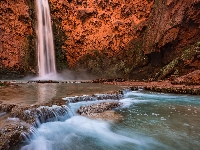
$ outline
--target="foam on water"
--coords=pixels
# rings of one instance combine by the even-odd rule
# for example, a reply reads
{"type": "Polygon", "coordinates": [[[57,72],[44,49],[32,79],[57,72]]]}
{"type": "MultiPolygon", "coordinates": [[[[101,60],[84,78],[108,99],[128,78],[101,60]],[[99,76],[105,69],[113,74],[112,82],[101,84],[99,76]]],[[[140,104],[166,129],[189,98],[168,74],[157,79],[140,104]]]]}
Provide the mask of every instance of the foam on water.
{"type": "Polygon", "coordinates": [[[158,144],[157,142],[150,138],[141,137],[141,135],[135,135],[127,136],[123,135],[122,131],[118,133],[112,131],[109,123],[102,121],[93,120],[80,116],[75,116],[63,122],[54,122],[43,124],[38,130],[39,135],[34,137],[30,144],[23,147],[22,150],[58,150],[67,149],[71,150],[80,149],[94,149],[95,145],[99,149],[120,149],[122,148],[131,149],[131,145],[139,148],[148,148],[152,144],[158,144]]]}
{"type": "Polygon", "coordinates": [[[124,97],[127,98],[134,98],[141,101],[143,100],[147,100],[152,101],[152,102],[157,100],[160,101],[169,101],[184,102],[182,103],[186,102],[190,102],[192,103],[194,102],[198,104],[200,104],[200,101],[197,101],[197,100],[199,96],[178,94],[162,93],[155,92],[151,92],[140,90],[138,91],[134,91],[126,93],[124,97]]]}
{"type": "MultiPolygon", "coordinates": [[[[40,126],[37,131],[37,135],[34,136],[29,143],[22,148],[22,150],[40,150],[38,149],[47,150],[72,150],[85,149],[90,150],[97,149],[101,150],[105,149],[118,150],[124,149],[129,150],[142,150],[146,149],[151,150],[159,149],[168,150],[178,149],[187,150],[191,144],[194,149],[200,146],[198,142],[199,136],[198,132],[199,130],[196,120],[199,120],[196,117],[200,111],[198,101],[198,97],[177,95],[149,93],[143,91],[125,92],[124,98],[119,100],[123,105],[123,106],[115,110],[123,116],[123,118],[119,123],[111,123],[100,120],[94,120],[80,116],[74,116],[62,122],[57,121],[45,123],[40,126]],[[186,117],[183,115],[187,113],[186,117]]],[[[80,106],[103,102],[108,100],[95,100],[96,101],[80,101],[76,103],[69,103],[70,107],[74,114],[80,106]]],[[[117,101],[115,100],[109,100],[110,101],[117,101]]]]}
{"type": "Polygon", "coordinates": [[[132,98],[125,98],[118,101],[122,103],[122,108],[127,108],[131,106],[132,105],[142,103],[154,102],[157,100],[153,101],[155,100],[139,100],[132,98]]]}

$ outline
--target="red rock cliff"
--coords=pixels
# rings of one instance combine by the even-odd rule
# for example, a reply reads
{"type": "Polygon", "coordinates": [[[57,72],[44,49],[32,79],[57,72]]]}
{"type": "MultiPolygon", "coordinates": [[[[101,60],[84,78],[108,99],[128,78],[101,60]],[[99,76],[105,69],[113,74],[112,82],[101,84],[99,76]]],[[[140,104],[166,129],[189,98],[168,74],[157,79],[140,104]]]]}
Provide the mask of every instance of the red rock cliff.
{"type": "Polygon", "coordinates": [[[27,60],[30,54],[30,46],[31,44],[29,40],[31,36],[31,35],[35,34],[33,32],[33,27],[31,23],[30,12],[29,13],[30,8],[28,6],[25,2],[25,0],[19,0],[15,1],[9,0],[1,0],[0,3],[0,67],[1,71],[10,70],[19,70],[32,69],[30,65],[28,64],[27,60]]]}
{"type": "MultiPolygon", "coordinates": [[[[153,76],[162,68],[180,56],[184,55],[186,49],[195,49],[190,47],[193,45],[198,46],[197,42],[200,41],[200,0],[49,0],[51,8],[52,20],[55,34],[56,46],[60,47],[61,51],[57,48],[58,53],[58,61],[62,56],[62,61],[66,61],[69,68],[85,68],[94,73],[111,77],[124,76],[137,79],[148,78],[153,76]]],[[[15,2],[5,0],[0,2],[0,8],[2,11],[0,27],[3,37],[4,35],[1,49],[1,59],[4,66],[7,67],[19,66],[25,62],[20,60],[26,59],[24,54],[27,49],[23,50],[23,43],[26,43],[26,37],[33,34],[34,28],[33,23],[31,27],[31,19],[33,19],[28,10],[30,6],[22,0],[15,2]],[[23,15],[22,19],[27,18],[25,23],[20,20],[20,15],[23,15]],[[15,27],[10,25],[15,21],[15,27]],[[12,52],[16,55],[11,57],[12,52]],[[7,10],[11,10],[8,15],[7,10]],[[24,10],[18,11],[19,8],[24,10]],[[16,5],[19,5],[16,10],[16,5]]],[[[185,58],[177,63],[173,68],[163,75],[158,74],[165,78],[169,74],[183,74],[199,68],[200,64],[198,55],[196,52],[189,60],[185,58]]]]}

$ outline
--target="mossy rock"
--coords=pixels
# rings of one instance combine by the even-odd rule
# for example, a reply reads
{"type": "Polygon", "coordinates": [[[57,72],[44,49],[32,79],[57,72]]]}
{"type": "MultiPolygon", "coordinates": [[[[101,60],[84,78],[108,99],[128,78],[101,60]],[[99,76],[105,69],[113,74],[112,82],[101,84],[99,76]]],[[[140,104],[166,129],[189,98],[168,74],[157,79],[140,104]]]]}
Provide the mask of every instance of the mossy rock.
{"type": "Polygon", "coordinates": [[[188,61],[189,62],[194,59],[194,57],[198,54],[200,49],[199,46],[199,42],[198,42],[193,45],[192,45],[188,48],[182,51],[182,52],[181,56],[180,56],[176,58],[168,64],[161,69],[155,76],[155,80],[161,80],[165,78],[167,76],[171,74],[177,75],[177,72],[179,72],[178,67],[179,66],[185,64],[183,63],[187,64],[186,62],[188,61]]]}

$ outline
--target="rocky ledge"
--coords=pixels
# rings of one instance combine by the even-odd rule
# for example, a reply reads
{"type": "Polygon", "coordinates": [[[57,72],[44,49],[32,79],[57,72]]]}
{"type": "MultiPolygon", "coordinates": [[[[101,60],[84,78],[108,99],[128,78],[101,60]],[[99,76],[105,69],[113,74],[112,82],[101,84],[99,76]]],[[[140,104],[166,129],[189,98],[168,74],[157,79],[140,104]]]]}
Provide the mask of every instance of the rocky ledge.
{"type": "Polygon", "coordinates": [[[122,98],[123,96],[123,91],[116,91],[116,92],[105,94],[100,94],[88,95],[78,96],[70,97],[62,98],[68,102],[73,103],[74,103],[82,101],[88,101],[103,100],[112,100],[110,99],[114,100],[118,100],[122,98]]]}
{"type": "Polygon", "coordinates": [[[200,85],[200,70],[195,70],[197,71],[194,71],[190,73],[183,76],[179,77],[175,79],[170,83],[174,84],[178,84],[193,85],[200,85]]]}
{"type": "Polygon", "coordinates": [[[199,76],[192,76],[192,74],[195,75],[193,74],[198,75],[196,74],[200,72],[194,72],[190,74],[189,74],[186,76],[184,76],[177,78],[173,81],[165,80],[166,81],[159,80],[161,81],[156,81],[148,82],[150,81],[140,82],[133,81],[119,82],[104,82],[104,84],[112,84],[120,86],[129,87],[129,89],[133,91],[134,90],[142,89],[150,91],[166,93],[183,94],[200,95],[200,84],[197,82],[194,83],[194,81],[198,81],[200,80],[199,76]],[[187,78],[187,80],[185,81],[181,79],[187,78]]]}
{"type": "Polygon", "coordinates": [[[101,113],[107,110],[111,110],[112,109],[120,106],[122,104],[118,102],[101,102],[103,103],[94,104],[87,106],[81,106],[77,111],[78,114],[83,115],[88,115],[92,113],[101,113]]]}
{"type": "Polygon", "coordinates": [[[12,83],[8,81],[0,81],[0,87],[3,86],[17,86],[17,85],[12,83]]]}
{"type": "MultiPolygon", "coordinates": [[[[4,103],[0,103],[0,113],[7,114],[9,118],[5,122],[1,127],[0,132],[0,149],[4,149],[6,150],[20,143],[21,141],[26,140],[33,134],[36,132],[36,128],[42,123],[54,121],[58,120],[62,120],[62,117],[68,115],[69,117],[73,115],[68,106],[69,102],[73,103],[81,101],[114,100],[120,100],[123,96],[123,91],[117,91],[107,94],[97,94],[89,96],[84,95],[84,96],[67,97],[63,99],[55,99],[49,102],[38,105],[24,106],[20,106],[13,104],[4,103]]],[[[120,102],[102,102],[104,103],[94,104],[90,106],[84,106],[79,109],[76,113],[83,115],[94,115],[97,113],[101,113],[112,109],[120,106],[120,102]]],[[[112,116],[114,115],[119,118],[121,117],[112,112],[107,112],[106,112],[108,117],[108,113],[112,116]]]]}
{"type": "Polygon", "coordinates": [[[22,121],[18,121],[20,120],[15,118],[14,117],[15,121],[10,122],[10,124],[7,123],[0,131],[0,149],[2,150],[6,150],[13,146],[17,145],[20,142],[27,139],[33,132],[34,128],[22,121]]]}
{"type": "Polygon", "coordinates": [[[111,120],[115,121],[121,119],[122,117],[122,116],[118,114],[111,110],[113,109],[121,106],[121,103],[119,102],[101,102],[103,103],[94,104],[87,106],[81,106],[77,111],[78,114],[84,116],[95,119],[99,118],[105,120],[111,120]]]}
{"type": "Polygon", "coordinates": [[[27,106],[25,107],[12,104],[0,104],[0,112],[5,112],[10,115],[9,116],[9,117],[5,122],[3,126],[0,130],[0,149],[5,149],[3,150],[9,149],[9,148],[18,144],[22,141],[25,140],[33,134],[35,130],[35,127],[37,127],[42,123],[48,122],[51,121],[60,120],[62,116],[63,116],[67,115],[68,111],[68,109],[67,102],[61,99],[55,99],[57,100],[53,100],[50,102],[39,105],[27,106]]]}
{"type": "Polygon", "coordinates": [[[196,95],[200,95],[200,88],[195,88],[183,86],[181,87],[172,87],[174,86],[170,87],[166,87],[154,86],[145,86],[144,89],[150,91],[158,92],[167,93],[182,94],[187,94],[196,95]]]}

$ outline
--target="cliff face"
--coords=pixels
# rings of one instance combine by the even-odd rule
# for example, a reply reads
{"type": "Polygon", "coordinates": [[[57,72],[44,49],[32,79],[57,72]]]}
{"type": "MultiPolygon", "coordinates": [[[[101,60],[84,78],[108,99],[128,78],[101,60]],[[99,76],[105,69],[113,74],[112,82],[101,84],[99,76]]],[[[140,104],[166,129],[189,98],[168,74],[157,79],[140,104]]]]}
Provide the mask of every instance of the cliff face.
{"type": "Polygon", "coordinates": [[[154,71],[153,75],[162,67],[179,58],[183,55],[184,59],[181,59],[181,62],[174,66],[168,73],[160,79],[165,78],[169,74],[176,75],[180,75],[185,74],[199,68],[200,63],[199,60],[199,50],[197,42],[200,41],[200,0],[166,0],[168,1],[160,0],[155,0],[154,5],[152,9],[151,14],[147,22],[147,29],[145,34],[143,38],[143,49],[144,53],[148,55],[150,59],[148,64],[149,68],[147,66],[140,70],[144,70],[144,74],[154,71]],[[186,55],[189,57],[188,59],[184,56],[186,55]],[[194,50],[196,46],[195,53],[194,50]]]}
{"type": "Polygon", "coordinates": [[[50,2],[53,6],[56,13],[56,17],[61,19],[63,30],[68,37],[65,42],[66,46],[62,48],[67,49],[67,59],[70,66],[75,65],[77,61],[83,56],[93,50],[101,51],[109,48],[108,55],[112,56],[116,54],[125,49],[130,40],[137,38],[138,36],[136,32],[142,23],[148,18],[153,2],[152,0],[146,0],[126,1],[116,0],[112,1],[104,0],[80,0],[74,1],[50,0],[50,2]]]}
{"type": "MultiPolygon", "coordinates": [[[[200,0],[109,0],[49,0],[51,9],[57,64],[57,69],[69,68],[73,69],[80,68],[85,68],[95,74],[108,77],[118,77],[123,76],[137,79],[150,78],[154,74],[158,73],[161,68],[173,61],[182,55],[188,49],[192,51],[192,55],[189,60],[186,58],[182,60],[163,76],[162,74],[162,78],[166,77],[170,74],[184,74],[199,68],[200,64],[198,53],[193,53],[192,45],[198,46],[197,42],[200,41],[200,0]]],[[[26,2],[22,0],[15,2],[7,0],[2,0],[0,4],[1,13],[0,17],[0,27],[3,39],[1,45],[1,59],[3,67],[21,69],[21,65],[27,70],[33,71],[35,63],[29,64],[29,56],[35,52],[35,49],[30,52],[28,47],[33,47],[35,35],[34,24],[33,2],[30,1],[26,2]]],[[[157,78],[161,79],[160,75],[163,73],[159,73],[157,78]]]]}
{"type": "Polygon", "coordinates": [[[6,73],[6,71],[19,71],[19,69],[22,73],[24,70],[32,70],[33,64],[31,65],[29,61],[31,61],[31,57],[35,56],[34,52],[32,52],[31,46],[35,45],[34,42],[35,42],[33,38],[34,33],[33,32],[33,26],[31,20],[32,20],[30,16],[31,14],[31,8],[28,7],[27,2],[26,4],[24,0],[13,1],[9,0],[1,0],[0,3],[0,72],[6,73]]]}

